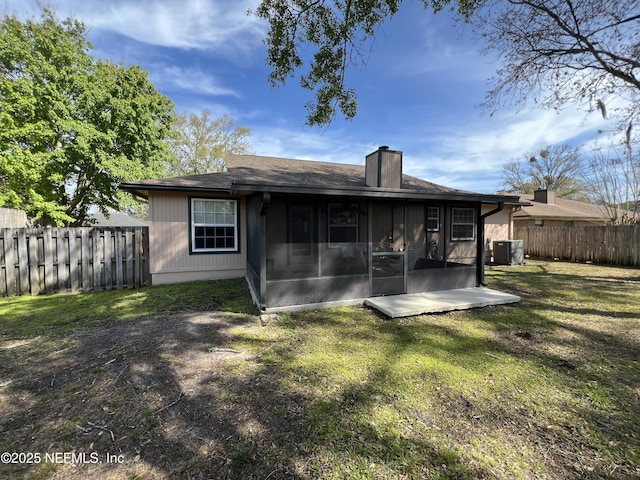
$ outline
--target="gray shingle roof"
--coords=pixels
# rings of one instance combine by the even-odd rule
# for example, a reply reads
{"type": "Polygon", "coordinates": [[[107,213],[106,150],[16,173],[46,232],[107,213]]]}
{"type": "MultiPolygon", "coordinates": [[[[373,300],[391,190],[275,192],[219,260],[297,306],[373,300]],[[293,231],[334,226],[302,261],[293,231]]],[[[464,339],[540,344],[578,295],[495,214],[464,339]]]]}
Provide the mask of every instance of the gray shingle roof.
{"type": "Polygon", "coordinates": [[[90,220],[94,223],[89,223],[89,226],[116,227],[144,227],[148,226],[148,223],[121,212],[111,212],[108,219],[104,214],[98,212],[90,215],[90,220]]]}
{"type": "Polygon", "coordinates": [[[122,184],[121,188],[146,196],[152,190],[204,192],[238,192],[263,191],[297,193],[314,193],[363,195],[408,198],[413,195],[419,197],[449,198],[453,197],[472,200],[487,200],[487,196],[500,200],[517,201],[517,196],[488,196],[435,184],[403,173],[401,190],[390,190],[365,186],[365,166],[346,164],[250,155],[230,155],[227,161],[227,171],[193,176],[163,178],[122,184]]]}
{"type": "Polygon", "coordinates": [[[604,210],[599,205],[556,197],[554,204],[549,204],[542,202],[534,201],[534,194],[521,194],[520,199],[525,202],[530,202],[531,206],[526,206],[522,209],[514,213],[514,218],[537,218],[577,220],[592,220],[603,221],[605,214],[604,210]]]}

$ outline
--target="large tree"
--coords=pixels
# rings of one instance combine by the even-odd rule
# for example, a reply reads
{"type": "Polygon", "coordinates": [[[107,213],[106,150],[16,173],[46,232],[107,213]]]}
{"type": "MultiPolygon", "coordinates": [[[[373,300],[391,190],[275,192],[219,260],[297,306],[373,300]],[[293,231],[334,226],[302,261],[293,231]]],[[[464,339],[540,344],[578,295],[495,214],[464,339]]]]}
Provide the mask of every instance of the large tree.
{"type": "Polygon", "coordinates": [[[620,145],[612,145],[609,149],[596,148],[586,163],[585,174],[586,180],[592,200],[604,209],[606,217],[614,224],[634,224],[640,222],[640,156],[638,152],[638,145],[633,145],[629,137],[620,145]]]}
{"type": "Polygon", "coordinates": [[[210,111],[204,110],[198,115],[191,113],[185,113],[177,116],[173,127],[174,133],[170,138],[170,149],[173,156],[167,167],[167,174],[177,176],[210,173],[224,170],[226,166],[226,158],[229,153],[247,153],[249,146],[250,129],[240,126],[236,126],[234,120],[226,115],[220,118],[212,118],[210,111]]]}
{"type": "MultiPolygon", "coordinates": [[[[318,0],[262,0],[254,14],[269,21],[270,29],[265,42],[268,48],[267,63],[272,69],[268,79],[272,86],[282,85],[299,70],[306,69],[307,73],[300,75],[300,86],[315,93],[315,100],[307,103],[307,125],[324,125],[330,123],[338,110],[348,119],[352,119],[357,113],[357,96],[355,90],[346,84],[345,75],[349,67],[365,65],[367,60],[367,44],[375,38],[376,30],[387,20],[397,13],[402,0],[348,0],[344,1],[318,0]],[[305,58],[307,46],[311,47],[312,59],[305,58]]],[[[425,7],[438,11],[455,0],[421,0],[425,7]]],[[[465,16],[478,0],[457,0],[459,12],[465,16]]]]}
{"type": "Polygon", "coordinates": [[[532,193],[537,190],[545,189],[555,191],[560,197],[580,199],[586,198],[584,187],[581,182],[582,174],[582,162],[578,150],[565,145],[559,146],[548,146],[535,153],[527,153],[522,160],[513,160],[506,163],[503,168],[503,182],[502,186],[506,191],[514,193],[532,193]]]}
{"type": "MultiPolygon", "coordinates": [[[[509,102],[521,104],[531,99],[545,107],[560,108],[565,105],[584,102],[591,108],[598,108],[603,112],[621,107],[613,100],[624,99],[624,119],[627,123],[638,115],[640,80],[637,73],[640,66],[640,15],[639,0],[420,0],[426,8],[438,11],[448,4],[454,4],[462,18],[472,23],[485,43],[488,52],[502,55],[503,66],[493,78],[494,88],[489,92],[486,105],[492,109],[509,102]]],[[[307,104],[307,124],[329,124],[339,109],[346,118],[353,118],[357,110],[356,92],[345,81],[346,70],[351,66],[363,66],[366,62],[367,44],[373,39],[378,28],[399,10],[402,0],[262,0],[255,13],[269,22],[270,28],[266,42],[268,49],[267,61],[272,69],[269,79],[272,85],[282,84],[302,70],[300,85],[314,92],[316,98],[307,104]],[[311,60],[304,57],[311,52],[311,60]]]]}
{"type": "Polygon", "coordinates": [[[528,102],[552,109],[560,109],[568,105],[582,105],[590,109],[599,109],[605,117],[608,113],[616,113],[624,128],[640,114],[640,0],[484,0],[470,20],[485,42],[486,51],[500,54],[503,65],[492,78],[493,88],[488,94],[485,105],[493,110],[505,104],[523,105],[528,102]]]}
{"type": "Polygon", "coordinates": [[[58,21],[50,10],[44,9],[40,21],[28,20],[23,22],[12,16],[5,16],[0,25],[0,190],[0,205],[23,209],[40,224],[81,225],[87,221],[89,209],[94,205],[106,214],[109,208],[120,209],[127,199],[117,188],[119,182],[161,176],[169,154],[165,140],[173,120],[173,103],[159,93],[142,70],[136,66],[124,66],[96,59],[88,53],[92,47],[86,38],[86,29],[82,23],[73,19],[58,21]]]}

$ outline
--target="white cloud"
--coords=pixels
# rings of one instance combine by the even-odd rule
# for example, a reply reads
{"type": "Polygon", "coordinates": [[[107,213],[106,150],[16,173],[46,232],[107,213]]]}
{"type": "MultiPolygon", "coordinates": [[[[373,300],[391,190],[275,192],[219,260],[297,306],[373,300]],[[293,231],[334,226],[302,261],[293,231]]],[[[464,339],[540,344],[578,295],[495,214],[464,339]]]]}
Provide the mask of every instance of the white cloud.
{"type": "Polygon", "coordinates": [[[217,78],[206,72],[195,68],[182,68],[175,66],[163,66],[158,68],[154,68],[150,76],[153,82],[162,88],[173,89],[209,96],[226,96],[241,97],[240,93],[233,89],[222,86],[217,78]]]}
{"type": "Polygon", "coordinates": [[[299,129],[282,127],[254,127],[252,131],[251,143],[252,149],[256,154],[269,156],[341,163],[364,165],[365,156],[375,150],[377,146],[361,142],[353,142],[348,131],[342,130],[333,130],[322,133],[306,128],[299,129]]]}
{"type": "Polygon", "coordinates": [[[124,2],[111,6],[94,15],[95,26],[117,32],[148,44],[170,47],[191,48],[201,49],[208,48],[217,48],[227,51],[244,50],[257,44],[262,30],[261,23],[254,17],[247,16],[246,11],[257,2],[232,0],[211,2],[204,0],[159,1],[149,0],[124,2]]]}
{"type": "Polygon", "coordinates": [[[405,172],[433,182],[459,188],[485,192],[498,190],[503,164],[512,159],[519,159],[525,154],[548,145],[568,144],[577,146],[585,142],[584,137],[596,137],[606,121],[596,115],[585,116],[583,112],[575,111],[566,111],[559,114],[547,111],[534,111],[524,114],[505,113],[493,118],[484,118],[476,122],[464,124],[455,131],[440,132],[431,136],[424,142],[418,142],[413,146],[414,154],[408,155],[405,161],[405,172]]]}
{"type": "MultiPolygon", "coordinates": [[[[476,121],[463,123],[455,130],[432,132],[428,137],[418,137],[414,135],[393,135],[393,147],[404,151],[403,172],[445,186],[485,193],[495,192],[499,189],[503,164],[544,146],[564,143],[573,144],[584,136],[596,135],[604,121],[596,115],[585,118],[583,113],[576,111],[564,112],[560,114],[546,111],[535,111],[525,114],[505,113],[492,118],[482,118],[476,121]]],[[[378,144],[362,141],[362,136],[347,127],[339,129],[329,129],[322,134],[309,128],[267,127],[258,125],[253,127],[251,141],[253,150],[256,154],[289,158],[295,158],[364,165],[365,156],[377,148],[378,144]]]]}
{"type": "MultiPolygon", "coordinates": [[[[122,0],[106,1],[68,0],[58,6],[54,0],[52,7],[59,18],[70,16],[81,19],[89,29],[103,30],[117,33],[149,45],[190,49],[214,49],[219,53],[235,55],[244,54],[259,44],[264,35],[265,29],[263,22],[254,16],[247,15],[247,10],[257,7],[258,0],[122,0]]],[[[8,10],[21,12],[37,10],[34,5],[29,6],[18,0],[6,0],[8,10]]]]}

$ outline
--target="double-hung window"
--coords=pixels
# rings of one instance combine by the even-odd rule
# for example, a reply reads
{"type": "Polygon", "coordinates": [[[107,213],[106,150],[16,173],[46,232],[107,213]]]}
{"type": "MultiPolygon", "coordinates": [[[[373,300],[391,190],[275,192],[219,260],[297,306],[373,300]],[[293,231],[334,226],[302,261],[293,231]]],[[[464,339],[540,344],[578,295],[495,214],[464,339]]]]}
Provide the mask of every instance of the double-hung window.
{"type": "Polygon", "coordinates": [[[237,200],[231,199],[215,199],[191,198],[191,253],[238,252],[238,225],[237,200]]]}
{"type": "Polygon", "coordinates": [[[475,239],[476,221],[476,210],[473,208],[456,208],[452,208],[451,231],[451,240],[456,241],[466,241],[475,239]]]}

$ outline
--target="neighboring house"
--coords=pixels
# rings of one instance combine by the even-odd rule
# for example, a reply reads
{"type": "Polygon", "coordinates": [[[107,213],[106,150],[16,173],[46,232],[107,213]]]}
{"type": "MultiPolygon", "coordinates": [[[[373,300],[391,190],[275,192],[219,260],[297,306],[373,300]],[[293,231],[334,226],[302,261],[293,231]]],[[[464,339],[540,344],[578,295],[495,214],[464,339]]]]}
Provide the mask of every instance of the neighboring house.
{"type": "Polygon", "coordinates": [[[523,202],[529,202],[531,206],[525,206],[514,213],[513,220],[517,225],[528,226],[576,226],[603,225],[607,224],[603,208],[594,204],[557,197],[555,192],[550,190],[540,190],[530,194],[521,194],[519,199],[523,202]]]}
{"type": "Polygon", "coordinates": [[[108,227],[147,227],[148,223],[121,212],[113,211],[109,213],[108,219],[103,213],[93,213],[89,215],[89,222],[87,222],[87,226],[108,227]]]}
{"type": "MultiPolygon", "coordinates": [[[[514,215],[522,206],[524,202],[506,202],[502,210],[485,218],[485,263],[493,263],[495,260],[494,252],[495,242],[514,240],[514,215]]],[[[482,212],[484,214],[490,211],[495,206],[489,205],[483,205],[482,212]]]]}
{"type": "MultiPolygon", "coordinates": [[[[148,227],[147,223],[121,212],[111,211],[108,218],[101,213],[93,213],[89,215],[89,221],[86,226],[111,227],[148,227]]],[[[25,211],[7,208],[0,208],[0,228],[17,228],[30,227],[32,222],[27,216],[25,211]]]]}
{"type": "Polygon", "coordinates": [[[358,300],[373,296],[481,286],[484,278],[484,216],[508,203],[517,204],[518,196],[478,194],[437,185],[402,173],[402,153],[382,147],[367,156],[363,166],[245,155],[231,155],[225,172],[121,184],[122,188],[149,201],[150,268],[153,284],[238,277],[246,277],[255,300],[262,309],[295,305],[358,300]]]}
{"type": "Polygon", "coordinates": [[[30,221],[27,216],[25,211],[16,209],[2,207],[0,210],[0,228],[22,228],[30,226],[30,221]]]}

